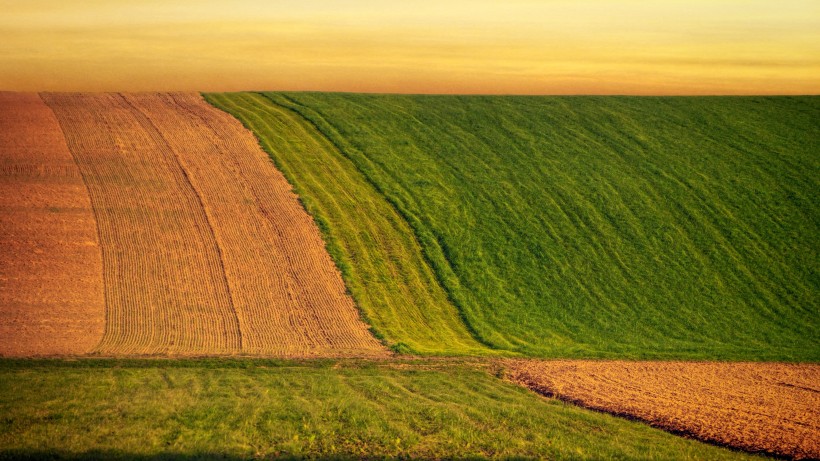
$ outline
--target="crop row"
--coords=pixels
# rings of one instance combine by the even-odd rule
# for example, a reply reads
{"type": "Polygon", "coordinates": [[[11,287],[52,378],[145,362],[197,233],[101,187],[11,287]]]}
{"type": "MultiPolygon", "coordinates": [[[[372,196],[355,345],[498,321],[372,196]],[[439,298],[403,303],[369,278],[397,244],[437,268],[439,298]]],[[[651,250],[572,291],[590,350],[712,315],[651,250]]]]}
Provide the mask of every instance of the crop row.
{"type": "Polygon", "coordinates": [[[107,313],[106,332],[96,351],[101,354],[190,354],[357,355],[382,354],[380,344],[369,334],[330,259],[313,224],[284,180],[245,129],[234,119],[206,104],[198,94],[45,94],[44,98],[58,117],[87,185],[98,223],[102,247],[107,313]]]}

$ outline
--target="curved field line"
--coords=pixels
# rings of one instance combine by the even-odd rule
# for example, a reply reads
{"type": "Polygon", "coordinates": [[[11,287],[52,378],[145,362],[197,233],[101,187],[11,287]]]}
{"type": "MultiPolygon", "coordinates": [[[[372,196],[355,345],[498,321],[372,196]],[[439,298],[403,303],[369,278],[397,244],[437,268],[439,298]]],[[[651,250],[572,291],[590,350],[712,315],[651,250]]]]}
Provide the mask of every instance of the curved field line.
{"type": "Polygon", "coordinates": [[[305,93],[264,93],[311,120],[406,218],[442,283],[476,336],[500,349],[538,357],[604,357],[814,361],[818,355],[818,207],[812,199],[818,183],[817,120],[820,98],[667,98],[430,96],[305,93]]]}
{"type": "Polygon", "coordinates": [[[44,99],[52,106],[66,133],[66,138],[88,181],[94,209],[100,223],[110,323],[97,352],[103,354],[243,354],[287,356],[383,356],[387,352],[368,332],[324,246],[319,233],[284,179],[248,132],[234,118],[208,105],[195,93],[147,94],[45,94],[44,99]]]}
{"type": "Polygon", "coordinates": [[[215,251],[216,241],[208,232],[207,219],[195,193],[187,182],[179,164],[163,139],[146,118],[135,112],[123,96],[114,94],[45,94],[44,98],[54,111],[64,129],[68,143],[88,181],[95,213],[100,224],[109,316],[105,335],[97,351],[104,354],[195,353],[238,353],[238,326],[232,320],[228,289],[215,251]]]}
{"type": "Polygon", "coordinates": [[[317,228],[299,204],[288,183],[259,148],[257,141],[235,118],[206,104],[198,94],[175,93],[151,98],[133,97],[138,108],[153,118],[162,129],[202,198],[205,209],[212,222],[225,259],[225,267],[237,308],[241,314],[245,343],[244,352],[268,354],[272,351],[296,355],[364,355],[383,354],[382,349],[361,321],[341,278],[325,250],[317,228]],[[194,133],[198,136],[173,136],[179,131],[194,133]]]}
{"type": "Polygon", "coordinates": [[[105,308],[102,261],[96,222],[81,172],[67,146],[59,124],[53,113],[36,93],[0,93],[0,339],[0,356],[13,356],[82,354],[92,349],[102,338],[105,321],[105,308]]]}
{"type": "Polygon", "coordinates": [[[536,361],[516,360],[505,363],[510,378],[540,393],[594,409],[641,420],[667,430],[715,443],[745,450],[799,458],[820,459],[820,365],[810,364],[694,362],[559,361],[536,361]]]}
{"type": "MultiPolygon", "coordinates": [[[[242,323],[235,306],[229,282],[225,273],[224,258],[222,251],[217,242],[215,249],[217,254],[218,270],[222,276],[227,292],[227,297],[236,326],[237,338],[237,349],[243,350],[242,331],[242,323]]],[[[173,149],[171,151],[180,167],[185,182],[194,192],[199,206],[205,213],[205,222],[207,225],[205,232],[209,233],[216,243],[216,234],[207,209],[200,193],[191,181],[188,173],[183,166],[179,156],[173,149]]],[[[150,114],[139,112],[144,118],[146,125],[150,125],[155,132],[160,133],[160,128],[149,118],[150,114]]],[[[133,112],[137,113],[138,109],[126,98],[124,98],[127,104],[131,107],[133,112]]],[[[169,142],[163,138],[166,144],[169,142]]]]}
{"type": "Polygon", "coordinates": [[[468,332],[423,257],[410,227],[366,180],[350,161],[299,115],[259,94],[243,93],[239,94],[207,94],[208,101],[234,115],[257,134],[262,145],[297,189],[305,206],[321,225],[335,259],[341,268],[352,294],[374,328],[389,344],[402,346],[421,353],[489,353],[468,332]]]}

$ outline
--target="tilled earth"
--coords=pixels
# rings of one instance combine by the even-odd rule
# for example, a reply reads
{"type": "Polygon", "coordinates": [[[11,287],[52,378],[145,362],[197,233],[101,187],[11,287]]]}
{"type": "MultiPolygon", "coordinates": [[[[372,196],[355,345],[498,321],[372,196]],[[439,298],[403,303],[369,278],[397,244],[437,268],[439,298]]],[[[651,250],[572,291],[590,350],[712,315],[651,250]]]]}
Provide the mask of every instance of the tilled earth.
{"type": "Polygon", "coordinates": [[[510,378],[542,394],[605,412],[638,419],[657,427],[710,442],[756,452],[762,452],[801,459],[820,458],[820,364],[688,362],[562,361],[511,360],[503,364],[510,378]]]}
{"type": "Polygon", "coordinates": [[[381,357],[390,354],[369,332],[324,245],[318,228],[299,202],[291,187],[250,132],[231,116],[207,104],[198,93],[0,93],[0,356],[67,355],[253,355],[295,357],[381,357]]]}
{"type": "Polygon", "coordinates": [[[93,210],[82,175],[67,146],[58,121],[50,109],[37,94],[0,92],[0,356],[75,355],[87,353],[99,342],[103,334],[105,318],[105,306],[101,252],[93,210]]]}

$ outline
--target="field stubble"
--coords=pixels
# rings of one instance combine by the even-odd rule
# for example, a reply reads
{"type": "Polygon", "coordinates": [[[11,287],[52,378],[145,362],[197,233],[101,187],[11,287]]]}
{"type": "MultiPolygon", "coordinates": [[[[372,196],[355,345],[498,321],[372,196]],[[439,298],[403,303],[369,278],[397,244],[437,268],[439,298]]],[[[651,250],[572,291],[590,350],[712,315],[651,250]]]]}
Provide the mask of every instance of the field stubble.
{"type": "Polygon", "coordinates": [[[210,106],[196,93],[92,94],[54,94],[43,95],[62,125],[69,146],[86,181],[100,228],[108,317],[105,334],[96,351],[101,354],[258,354],[288,356],[379,356],[386,352],[369,334],[327,253],[315,226],[284,179],[261,150],[253,136],[234,119],[210,106]]]}
{"type": "Polygon", "coordinates": [[[320,224],[330,251],[343,274],[352,294],[374,329],[390,345],[402,352],[445,354],[484,354],[493,353],[471,335],[434,274],[412,229],[380,192],[373,187],[345,154],[304,118],[282,105],[286,100],[276,95],[265,96],[253,93],[205,94],[208,101],[235,116],[256,133],[262,145],[298,192],[308,210],[320,224]]]}
{"type": "Polygon", "coordinates": [[[798,458],[820,459],[820,364],[686,362],[566,361],[510,360],[504,364],[508,377],[544,395],[551,396],[589,408],[645,421],[654,426],[700,439],[745,450],[798,458]]]}

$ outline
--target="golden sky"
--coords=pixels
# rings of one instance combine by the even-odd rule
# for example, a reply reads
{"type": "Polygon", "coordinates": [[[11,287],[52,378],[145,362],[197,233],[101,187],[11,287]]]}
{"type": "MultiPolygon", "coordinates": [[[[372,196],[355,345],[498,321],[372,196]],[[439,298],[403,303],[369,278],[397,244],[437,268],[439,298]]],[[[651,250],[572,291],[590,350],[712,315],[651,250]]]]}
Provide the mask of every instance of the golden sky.
{"type": "Polygon", "coordinates": [[[237,90],[300,90],[433,93],[605,94],[820,94],[820,0],[269,0],[15,0],[0,0],[0,90],[109,91],[178,90],[230,91],[237,90]]]}

